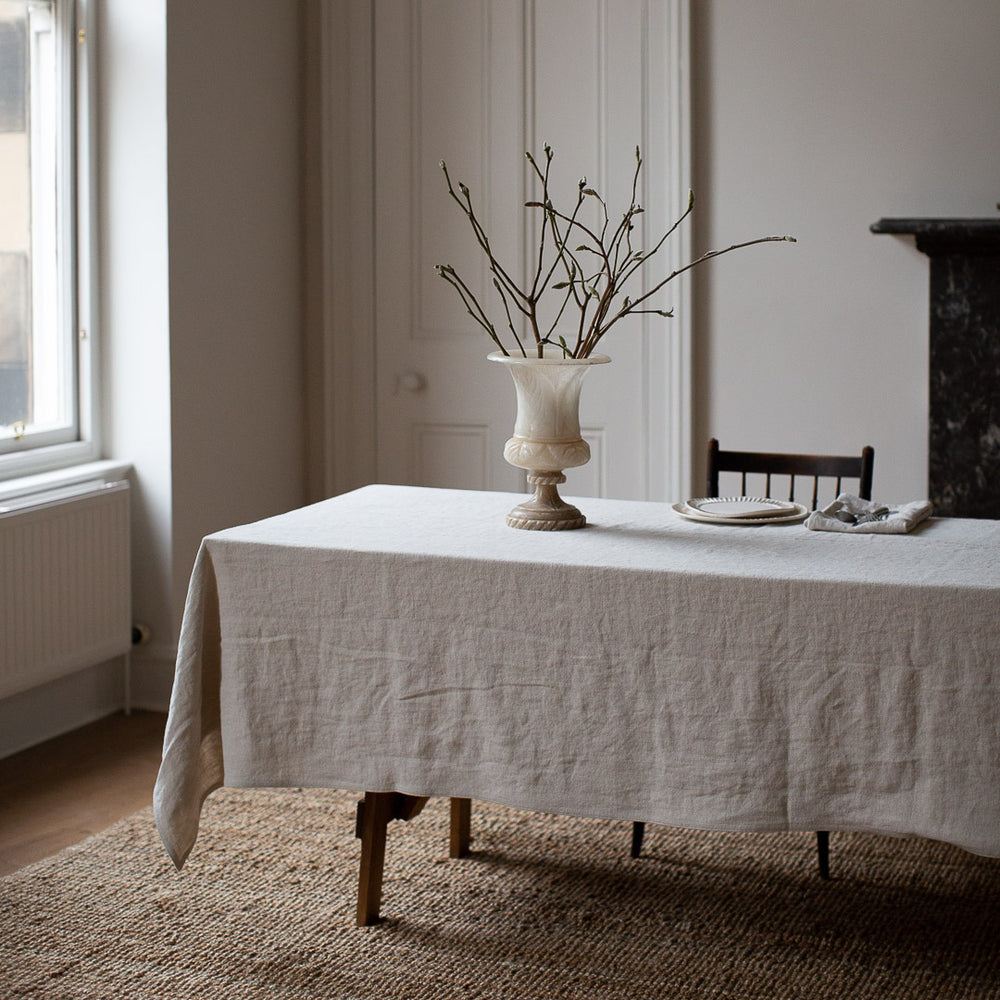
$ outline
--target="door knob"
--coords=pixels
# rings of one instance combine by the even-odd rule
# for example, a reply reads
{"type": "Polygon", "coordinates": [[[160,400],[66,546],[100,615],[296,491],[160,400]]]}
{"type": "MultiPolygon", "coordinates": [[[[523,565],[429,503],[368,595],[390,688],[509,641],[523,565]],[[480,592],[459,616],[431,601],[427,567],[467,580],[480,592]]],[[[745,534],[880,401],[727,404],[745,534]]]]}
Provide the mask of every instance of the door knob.
{"type": "Polygon", "coordinates": [[[421,373],[414,371],[410,371],[400,374],[397,378],[397,388],[410,393],[417,393],[424,389],[427,383],[426,377],[421,373]]]}

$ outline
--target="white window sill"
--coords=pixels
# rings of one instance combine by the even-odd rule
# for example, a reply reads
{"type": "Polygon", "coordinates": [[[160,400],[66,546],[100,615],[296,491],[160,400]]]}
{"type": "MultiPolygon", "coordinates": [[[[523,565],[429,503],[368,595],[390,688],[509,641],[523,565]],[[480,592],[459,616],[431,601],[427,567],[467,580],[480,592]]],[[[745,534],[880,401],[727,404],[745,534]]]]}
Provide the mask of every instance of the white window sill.
{"type": "Polygon", "coordinates": [[[82,483],[100,480],[111,482],[125,478],[131,470],[131,464],[109,460],[100,460],[0,482],[0,504],[18,498],[67,489],[82,483]]]}

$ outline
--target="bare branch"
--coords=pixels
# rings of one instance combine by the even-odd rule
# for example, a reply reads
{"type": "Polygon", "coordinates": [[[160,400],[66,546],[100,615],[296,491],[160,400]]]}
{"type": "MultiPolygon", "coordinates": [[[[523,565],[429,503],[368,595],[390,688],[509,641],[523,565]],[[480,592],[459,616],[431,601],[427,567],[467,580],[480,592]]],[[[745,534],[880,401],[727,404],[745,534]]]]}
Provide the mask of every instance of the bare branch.
{"type": "Polygon", "coordinates": [[[456,289],[468,313],[487,333],[505,355],[509,353],[497,335],[494,326],[486,315],[475,296],[463,283],[451,265],[436,265],[436,272],[456,289]]]}
{"type": "MultiPolygon", "coordinates": [[[[637,146],[631,186],[631,201],[611,235],[607,203],[583,176],[578,183],[576,204],[569,215],[555,207],[550,196],[550,172],[554,153],[546,143],[543,164],[527,151],[524,156],[541,187],[541,199],[525,202],[525,208],[541,210],[535,259],[531,263],[531,284],[525,291],[495,257],[487,231],[477,216],[468,187],[461,183],[454,187],[445,163],[441,163],[449,195],[465,214],[478,246],[486,255],[495,290],[500,299],[508,328],[522,354],[527,354],[511,313],[515,308],[528,322],[539,357],[547,345],[558,345],[565,355],[585,359],[614,325],[629,315],[673,316],[672,310],[652,307],[648,301],[673,279],[709,259],[760,243],[782,241],[796,242],[792,237],[770,236],[738,243],[721,250],[710,251],[667,275],[634,299],[624,293],[629,280],[648,265],[694,208],[693,194],[689,194],[687,207],[650,249],[633,249],[632,238],[637,218],[645,211],[638,201],[640,172],[643,162],[637,146]],[[563,336],[555,333],[572,300],[579,314],[575,343],[571,349],[563,336]],[[602,221],[596,229],[580,219],[583,204],[592,197],[601,205],[602,221]],[[553,317],[548,309],[544,320],[538,309],[548,290],[564,292],[553,317]],[[586,253],[594,257],[592,274],[585,271],[580,257],[586,253]],[[560,270],[566,278],[554,280],[560,270]]],[[[450,265],[438,265],[438,273],[454,287],[470,316],[482,327],[506,355],[494,325],[473,292],[450,265]]]]}

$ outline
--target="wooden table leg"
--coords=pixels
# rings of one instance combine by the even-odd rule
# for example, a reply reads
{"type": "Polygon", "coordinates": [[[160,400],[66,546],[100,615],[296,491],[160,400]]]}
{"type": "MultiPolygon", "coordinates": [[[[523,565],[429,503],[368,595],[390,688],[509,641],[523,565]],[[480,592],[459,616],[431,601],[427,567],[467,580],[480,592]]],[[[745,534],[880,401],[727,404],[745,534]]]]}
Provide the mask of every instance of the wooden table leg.
{"type": "Polygon", "coordinates": [[[380,920],[379,914],[384,866],[387,824],[391,818],[393,793],[380,793],[366,792],[364,800],[358,803],[357,834],[362,842],[357,907],[357,926],[367,926],[377,924],[380,920]]]}
{"type": "Polygon", "coordinates": [[[394,792],[369,792],[365,793],[365,799],[358,803],[356,834],[362,841],[357,908],[357,926],[370,926],[380,922],[380,907],[388,823],[393,819],[409,820],[418,815],[427,801],[427,797],[417,797],[394,792]]]}
{"type": "Polygon", "coordinates": [[[471,798],[451,798],[451,814],[449,854],[451,858],[461,858],[468,854],[471,837],[471,798]]]}

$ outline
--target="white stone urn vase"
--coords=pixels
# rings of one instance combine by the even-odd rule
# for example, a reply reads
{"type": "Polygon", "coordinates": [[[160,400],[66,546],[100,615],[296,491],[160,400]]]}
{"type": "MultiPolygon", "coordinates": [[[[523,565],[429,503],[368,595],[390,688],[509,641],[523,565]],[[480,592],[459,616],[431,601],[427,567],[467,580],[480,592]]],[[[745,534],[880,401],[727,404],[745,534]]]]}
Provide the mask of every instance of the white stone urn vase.
{"type": "Polygon", "coordinates": [[[584,527],[587,519],[576,507],[563,501],[556,488],[566,480],[563,470],[584,465],[590,460],[590,447],[581,437],[579,419],[579,400],[583,379],[591,366],[608,363],[611,359],[604,355],[592,355],[584,359],[567,358],[559,351],[540,357],[509,356],[497,351],[488,355],[489,360],[505,365],[513,378],[517,396],[517,409],[513,436],[506,443],[503,456],[507,462],[528,472],[527,481],[535,489],[534,496],[514,508],[507,516],[507,524],[516,528],[539,530],[566,530],[584,527]]]}

